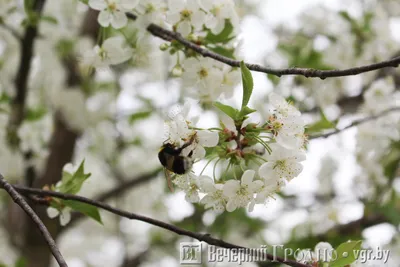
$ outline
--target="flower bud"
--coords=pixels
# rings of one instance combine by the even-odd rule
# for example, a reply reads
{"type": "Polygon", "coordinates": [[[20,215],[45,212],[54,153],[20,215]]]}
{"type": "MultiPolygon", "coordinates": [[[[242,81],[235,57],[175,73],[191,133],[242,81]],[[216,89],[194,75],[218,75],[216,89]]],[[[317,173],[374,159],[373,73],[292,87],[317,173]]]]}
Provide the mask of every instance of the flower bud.
{"type": "Polygon", "coordinates": [[[176,77],[180,77],[182,74],[184,70],[183,69],[181,66],[182,65],[176,64],[178,65],[175,65],[171,72],[172,74],[172,76],[176,77]]]}
{"type": "Polygon", "coordinates": [[[171,46],[167,43],[162,43],[164,44],[161,44],[159,48],[160,48],[161,51],[165,51],[171,46]]]}

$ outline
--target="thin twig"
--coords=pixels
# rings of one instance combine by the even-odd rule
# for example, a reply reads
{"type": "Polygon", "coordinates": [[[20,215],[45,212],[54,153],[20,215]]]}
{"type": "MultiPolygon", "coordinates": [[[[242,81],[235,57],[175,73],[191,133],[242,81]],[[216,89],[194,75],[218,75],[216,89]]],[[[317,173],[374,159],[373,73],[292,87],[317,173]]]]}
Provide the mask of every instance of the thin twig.
{"type": "MultiPolygon", "coordinates": [[[[80,196],[60,193],[52,191],[30,188],[18,185],[14,185],[14,188],[23,195],[32,194],[40,196],[50,196],[66,200],[73,200],[89,204],[123,217],[133,220],[139,220],[170,231],[180,235],[188,236],[207,243],[213,245],[229,249],[247,249],[244,247],[226,242],[223,240],[215,238],[208,234],[193,232],[152,218],[125,211],[111,206],[105,203],[100,202],[80,196]]],[[[300,263],[293,260],[289,260],[270,254],[265,254],[266,258],[273,260],[295,267],[310,267],[309,265],[300,263]]]]}
{"type": "MultiPolygon", "coordinates": [[[[105,192],[100,194],[93,199],[100,202],[105,202],[113,198],[122,196],[125,192],[143,184],[149,182],[157,177],[157,175],[162,169],[156,169],[156,170],[142,175],[136,178],[132,178],[105,192]]],[[[61,233],[73,226],[80,220],[87,217],[80,213],[74,213],[71,218],[71,221],[67,225],[60,229],[61,233]]]]}
{"type": "Polygon", "coordinates": [[[24,199],[5,179],[0,173],[0,187],[4,188],[11,197],[15,203],[19,205],[25,212],[36,224],[47,243],[54,257],[58,263],[60,267],[68,267],[68,266],[60,252],[56,244],[46,227],[41,220],[24,199]]]}
{"type": "MultiPolygon", "coordinates": [[[[280,77],[284,75],[300,75],[306,77],[319,78],[323,79],[333,77],[338,77],[355,75],[380,69],[388,67],[392,67],[397,68],[400,63],[400,56],[388,60],[368,65],[340,70],[339,69],[331,70],[321,70],[309,68],[299,68],[295,67],[291,68],[280,68],[282,69],[269,68],[256,64],[245,63],[250,70],[266,73],[280,77]]],[[[184,46],[191,49],[205,57],[209,57],[233,67],[240,67],[240,61],[229,58],[213,52],[186,39],[179,33],[171,31],[152,23],[146,28],[151,34],[167,41],[171,41],[175,40],[184,46]]],[[[137,16],[129,12],[125,14],[132,20],[136,20],[137,16]]]]}
{"type": "Polygon", "coordinates": [[[325,138],[326,138],[332,135],[337,134],[348,129],[359,125],[373,120],[377,119],[386,115],[392,112],[399,111],[400,111],[400,107],[393,107],[379,113],[375,115],[371,116],[358,120],[352,122],[352,123],[345,127],[341,129],[337,129],[333,131],[323,134],[319,134],[310,136],[308,139],[325,138]]]}

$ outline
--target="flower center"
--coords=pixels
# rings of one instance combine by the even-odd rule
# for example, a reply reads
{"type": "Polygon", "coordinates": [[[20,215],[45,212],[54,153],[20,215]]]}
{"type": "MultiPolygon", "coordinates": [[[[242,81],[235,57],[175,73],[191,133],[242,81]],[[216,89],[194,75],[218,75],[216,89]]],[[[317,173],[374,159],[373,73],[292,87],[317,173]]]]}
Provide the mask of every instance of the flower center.
{"type": "Polygon", "coordinates": [[[116,11],[117,10],[117,6],[115,2],[113,0],[112,2],[108,2],[108,9],[111,11],[116,11]]]}
{"type": "Polygon", "coordinates": [[[99,49],[98,54],[102,60],[106,60],[104,59],[108,58],[108,54],[107,51],[102,48],[100,48],[100,51],[99,49]]]}
{"type": "Polygon", "coordinates": [[[199,77],[202,79],[207,77],[208,76],[208,72],[207,69],[203,68],[198,72],[199,77]]]}
{"type": "Polygon", "coordinates": [[[145,9],[145,13],[147,14],[151,13],[155,11],[155,8],[153,4],[149,3],[146,7],[145,9]]]}
{"type": "Polygon", "coordinates": [[[181,19],[184,20],[190,20],[192,13],[192,11],[185,9],[180,12],[181,16],[181,19]]]}
{"type": "Polygon", "coordinates": [[[277,161],[276,162],[276,163],[274,167],[275,168],[273,169],[278,168],[283,170],[286,169],[286,161],[284,160],[279,160],[277,161]]]}

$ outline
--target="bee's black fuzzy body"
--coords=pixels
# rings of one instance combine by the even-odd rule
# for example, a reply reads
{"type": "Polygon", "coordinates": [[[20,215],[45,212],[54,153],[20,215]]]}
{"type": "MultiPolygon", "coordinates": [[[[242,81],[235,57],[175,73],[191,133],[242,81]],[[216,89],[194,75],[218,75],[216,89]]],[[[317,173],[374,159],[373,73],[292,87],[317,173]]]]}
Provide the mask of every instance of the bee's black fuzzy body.
{"type": "Polygon", "coordinates": [[[185,157],[180,155],[183,149],[184,148],[178,148],[173,145],[169,143],[167,143],[162,146],[158,154],[158,157],[161,163],[167,170],[177,174],[184,174],[189,170],[190,166],[190,161],[188,157],[185,157]]]}

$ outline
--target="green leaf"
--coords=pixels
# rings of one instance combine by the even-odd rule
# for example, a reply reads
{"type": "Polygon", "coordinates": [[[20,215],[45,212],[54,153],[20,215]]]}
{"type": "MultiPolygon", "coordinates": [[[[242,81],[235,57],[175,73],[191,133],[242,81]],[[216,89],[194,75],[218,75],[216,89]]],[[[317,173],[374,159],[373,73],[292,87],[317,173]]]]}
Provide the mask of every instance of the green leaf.
{"type": "Polygon", "coordinates": [[[244,107],[243,107],[239,113],[239,118],[236,119],[240,119],[239,120],[244,118],[247,115],[252,113],[256,111],[256,110],[250,108],[246,106],[244,107]]]}
{"type": "Polygon", "coordinates": [[[327,129],[335,129],[336,127],[336,123],[334,123],[328,120],[323,112],[323,111],[320,112],[321,118],[317,123],[312,124],[306,128],[306,132],[307,134],[312,133],[320,132],[327,129]]]}
{"type": "Polygon", "coordinates": [[[253,89],[253,79],[251,73],[243,61],[240,64],[240,65],[242,76],[243,90],[243,94],[242,107],[247,106],[248,103],[250,99],[253,89]]]}
{"type": "Polygon", "coordinates": [[[208,48],[212,51],[223,56],[233,59],[235,59],[234,54],[234,49],[228,49],[222,46],[207,46],[207,48],[208,48]]]}
{"type": "Polygon", "coordinates": [[[81,2],[87,5],[88,5],[89,0],[78,0],[81,2]]]}
{"type": "Polygon", "coordinates": [[[102,224],[102,221],[98,208],[89,204],[71,200],[67,200],[63,201],[63,203],[64,205],[69,207],[75,211],[77,211],[93,219],[101,224],[102,224]]]}
{"type": "Polygon", "coordinates": [[[36,109],[28,109],[26,113],[25,118],[28,121],[36,121],[41,119],[47,112],[47,111],[44,107],[40,107],[36,109]]]}
{"type": "Polygon", "coordinates": [[[129,123],[131,124],[137,121],[148,118],[152,113],[152,111],[150,110],[148,111],[144,111],[135,113],[130,115],[129,119],[129,123]]]}
{"type": "Polygon", "coordinates": [[[235,37],[230,35],[232,34],[234,28],[230,20],[226,19],[225,22],[224,28],[220,33],[216,35],[214,34],[209,30],[207,36],[206,34],[205,40],[212,43],[227,43],[233,39],[235,37]]]}
{"type": "Polygon", "coordinates": [[[338,246],[335,251],[336,251],[336,257],[333,257],[331,261],[329,266],[332,267],[342,267],[350,264],[354,262],[358,257],[361,250],[361,246],[362,242],[361,240],[357,241],[352,241],[343,243],[338,246]]]}
{"type": "Polygon", "coordinates": [[[238,110],[230,106],[226,105],[223,104],[219,102],[215,102],[214,105],[216,107],[230,117],[234,120],[236,120],[237,116],[239,112],[238,110]]]}
{"type": "Polygon", "coordinates": [[[58,22],[56,18],[52,16],[41,16],[41,20],[46,21],[53,24],[58,24],[58,22]]]}
{"type": "Polygon", "coordinates": [[[23,257],[19,258],[18,257],[17,261],[16,261],[14,266],[17,267],[25,267],[27,265],[26,262],[25,258],[21,258],[23,257]]]}
{"type": "Polygon", "coordinates": [[[60,187],[58,188],[60,192],[68,194],[75,194],[79,192],[84,182],[89,178],[91,174],[89,173],[85,174],[84,171],[84,160],[83,160],[76,172],[73,174],[68,173],[63,171],[62,183],[60,187]]]}

